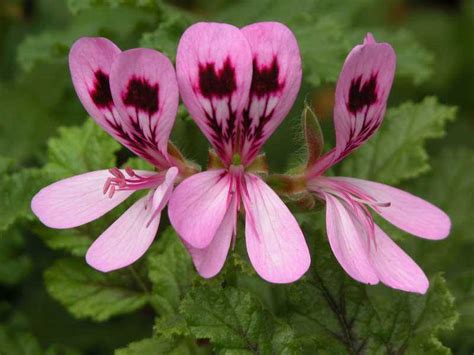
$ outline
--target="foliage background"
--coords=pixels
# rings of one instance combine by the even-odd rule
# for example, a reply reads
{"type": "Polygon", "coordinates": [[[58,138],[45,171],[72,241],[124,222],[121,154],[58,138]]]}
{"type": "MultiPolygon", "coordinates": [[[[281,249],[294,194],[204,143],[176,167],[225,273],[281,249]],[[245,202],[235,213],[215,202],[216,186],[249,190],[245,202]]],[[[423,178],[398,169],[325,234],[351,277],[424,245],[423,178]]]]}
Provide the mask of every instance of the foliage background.
{"type": "MultiPolygon", "coordinates": [[[[0,311],[0,354],[108,354],[121,347],[117,354],[294,353],[384,353],[472,353],[474,349],[474,282],[472,248],[472,212],[474,208],[474,45],[474,1],[370,0],[232,1],[178,0],[167,2],[156,0],[1,0],[0,5],[0,311]],[[72,88],[67,65],[67,53],[72,42],[80,36],[107,36],[124,49],[140,46],[158,49],[173,58],[178,38],[185,27],[198,20],[224,21],[239,25],[265,20],[279,20],[291,26],[299,41],[304,63],[304,82],[293,112],[265,147],[273,171],[281,172],[299,162],[303,153],[299,122],[304,99],[309,98],[323,124],[328,148],[333,140],[331,116],[334,84],[346,54],[370,30],[378,40],[392,43],[398,55],[397,74],[386,119],[379,133],[350,159],[336,168],[337,172],[398,185],[441,206],[453,219],[452,235],[445,241],[431,242],[413,238],[384,225],[401,246],[413,256],[431,278],[431,289],[425,297],[409,295],[382,287],[363,287],[344,276],[329,250],[324,234],[324,219],[319,211],[304,213],[293,206],[315,254],[312,268],[303,281],[289,286],[268,285],[258,279],[249,267],[241,239],[221,276],[209,282],[197,278],[185,252],[165,219],[153,247],[137,265],[105,276],[86,266],[83,256],[89,244],[125,207],[90,225],[70,231],[49,230],[35,221],[28,204],[37,189],[55,180],[86,171],[125,164],[142,164],[94,125],[84,111],[72,88]]],[[[206,165],[207,143],[182,109],[172,136],[188,157],[206,165]]]]}

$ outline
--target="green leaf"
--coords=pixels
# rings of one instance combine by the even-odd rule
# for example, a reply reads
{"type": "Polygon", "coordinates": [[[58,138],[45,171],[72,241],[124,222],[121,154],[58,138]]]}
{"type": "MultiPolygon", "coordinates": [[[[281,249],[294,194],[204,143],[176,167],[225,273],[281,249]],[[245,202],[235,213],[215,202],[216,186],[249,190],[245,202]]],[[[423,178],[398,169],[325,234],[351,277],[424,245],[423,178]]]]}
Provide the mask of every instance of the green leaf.
{"type": "Polygon", "coordinates": [[[43,352],[37,339],[29,333],[25,332],[15,332],[7,327],[2,325],[0,328],[0,353],[6,355],[10,354],[19,355],[41,355],[43,352]]]}
{"type": "Polygon", "coordinates": [[[181,340],[172,339],[156,337],[145,339],[130,344],[125,348],[115,350],[115,355],[150,355],[169,354],[184,355],[191,354],[195,354],[195,352],[189,344],[181,340]]]}
{"type": "Polygon", "coordinates": [[[432,278],[429,291],[425,296],[393,290],[382,285],[374,286],[366,286],[351,279],[346,275],[332,255],[327,240],[318,240],[318,255],[313,260],[313,264],[306,280],[292,285],[289,297],[291,323],[299,337],[306,339],[307,346],[334,353],[397,353],[401,352],[414,353],[445,353],[447,349],[436,338],[440,331],[452,329],[458,317],[454,304],[454,300],[448,289],[442,276],[438,275],[432,278]]]}
{"type": "Polygon", "coordinates": [[[187,13],[182,11],[178,12],[177,10],[172,11],[168,10],[163,16],[164,18],[160,21],[156,30],[148,33],[144,33],[140,41],[140,46],[155,49],[161,52],[173,61],[176,57],[177,45],[182,34],[186,28],[190,26],[192,22],[187,13]]]}
{"type": "Polygon", "coordinates": [[[443,137],[445,130],[445,126],[447,122],[454,120],[456,111],[454,107],[439,104],[436,98],[429,97],[417,104],[409,102],[388,110],[384,122],[378,132],[356,152],[344,161],[340,175],[356,177],[385,183],[394,184],[406,179],[413,178],[429,170],[428,157],[425,148],[425,140],[443,137]]]}
{"type": "Polygon", "coordinates": [[[26,255],[24,250],[25,242],[20,230],[16,228],[12,228],[7,231],[1,233],[0,238],[0,284],[9,285],[13,285],[19,283],[28,274],[31,269],[31,260],[28,255],[26,255]]]}
{"type": "Polygon", "coordinates": [[[118,7],[122,5],[127,5],[133,7],[141,7],[149,9],[154,9],[158,6],[159,2],[155,0],[67,0],[68,7],[72,14],[77,15],[80,11],[88,10],[94,8],[107,6],[113,8],[118,7]]]}
{"type": "Polygon", "coordinates": [[[271,316],[251,294],[243,290],[232,287],[223,287],[218,281],[205,282],[193,288],[187,295],[181,305],[181,312],[186,319],[189,328],[192,334],[197,338],[209,339],[214,346],[223,353],[235,354],[240,353],[272,353],[272,351],[280,353],[298,353],[293,351],[299,347],[292,337],[292,332],[278,321],[271,316]]]}
{"type": "Polygon", "coordinates": [[[30,71],[39,63],[66,63],[69,50],[74,41],[83,36],[104,36],[115,41],[126,42],[130,44],[135,44],[138,37],[137,28],[143,29],[154,24],[155,18],[154,11],[150,11],[150,7],[135,8],[128,6],[114,6],[123,1],[105,0],[113,6],[101,6],[91,9],[90,5],[100,2],[93,0],[80,1],[71,1],[73,10],[78,15],[66,27],[59,30],[43,31],[38,34],[30,35],[18,46],[18,54],[17,59],[20,66],[24,71],[30,71]]]}
{"type": "Polygon", "coordinates": [[[474,156],[474,150],[462,148],[449,148],[433,159],[433,167],[430,173],[415,181],[411,187],[415,193],[442,208],[451,218],[452,228],[448,239],[427,245],[421,245],[412,240],[410,244],[412,253],[418,260],[422,260],[424,268],[428,270],[443,270],[451,290],[456,298],[456,303],[461,314],[460,320],[456,327],[456,333],[448,336],[451,340],[450,344],[465,344],[466,348],[473,348],[474,340],[469,335],[474,332],[474,261],[472,257],[472,211],[474,211],[474,156]]]}
{"type": "Polygon", "coordinates": [[[48,182],[41,170],[37,169],[24,169],[16,173],[9,175],[4,175],[0,176],[0,196],[2,196],[0,200],[0,232],[8,229],[16,220],[21,218],[32,219],[33,215],[30,206],[32,197],[48,182]]]}
{"type": "Polygon", "coordinates": [[[48,145],[48,162],[43,169],[48,175],[55,179],[59,179],[91,171],[111,168],[116,166],[116,162],[115,153],[120,149],[120,144],[111,137],[90,118],[80,127],[59,128],[59,137],[55,137],[49,140],[48,145]]]}
{"type": "Polygon", "coordinates": [[[45,271],[44,277],[48,292],[72,313],[76,318],[88,318],[98,321],[104,321],[113,316],[132,312],[144,306],[149,300],[148,294],[141,290],[129,270],[125,269],[117,272],[107,274],[99,272],[86,265],[85,261],[73,259],[62,259],[57,261],[45,271]]]}
{"type": "Polygon", "coordinates": [[[173,314],[178,310],[180,302],[189,288],[191,282],[191,278],[194,273],[190,256],[177,235],[171,227],[159,235],[159,246],[158,250],[148,255],[149,278],[153,285],[153,292],[152,301],[154,306],[159,310],[160,314],[173,314]]]}
{"type": "Polygon", "coordinates": [[[42,227],[38,227],[34,230],[36,234],[38,234],[45,244],[52,250],[62,250],[68,252],[73,256],[81,257],[85,256],[87,250],[90,246],[92,241],[92,237],[96,237],[99,235],[89,235],[84,233],[84,228],[78,228],[66,230],[60,230],[42,227]]]}

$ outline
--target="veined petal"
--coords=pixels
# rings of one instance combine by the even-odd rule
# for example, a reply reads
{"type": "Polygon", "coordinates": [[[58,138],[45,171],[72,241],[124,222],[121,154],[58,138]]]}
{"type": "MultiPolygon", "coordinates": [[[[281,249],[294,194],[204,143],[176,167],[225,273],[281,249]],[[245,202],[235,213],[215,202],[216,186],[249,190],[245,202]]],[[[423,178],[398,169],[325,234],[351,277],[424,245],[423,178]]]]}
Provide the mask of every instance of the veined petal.
{"type": "Polygon", "coordinates": [[[230,189],[231,185],[231,180],[228,174],[225,170],[212,170],[196,174],[188,178],[177,186],[169,201],[168,214],[172,225],[184,241],[192,247],[202,249],[208,246],[213,239],[228,209],[231,197],[230,189]]]}
{"type": "Polygon", "coordinates": [[[263,22],[246,26],[241,30],[250,45],[253,64],[253,70],[252,83],[248,101],[243,112],[243,117],[241,125],[242,153],[243,164],[248,165],[255,157],[264,143],[276,129],[291,109],[300,88],[302,72],[301,65],[301,59],[298,44],[292,32],[285,25],[275,22],[263,22]]]}
{"type": "Polygon", "coordinates": [[[377,130],[381,124],[385,113],[387,101],[393,81],[396,64],[396,57],[393,48],[387,43],[376,43],[371,33],[364,39],[364,44],[355,46],[346,59],[337,83],[335,96],[334,117],[336,136],[336,148],[322,157],[309,170],[309,176],[315,176],[322,173],[321,165],[326,169],[327,163],[335,164],[341,160],[371,137],[377,130]],[[325,164],[320,164],[323,160],[325,164]]]}
{"type": "Polygon", "coordinates": [[[175,120],[179,100],[178,89],[175,72],[172,64],[169,59],[159,52],[151,49],[139,48],[125,51],[118,55],[112,66],[110,77],[110,84],[112,97],[122,120],[114,121],[117,129],[123,128],[125,132],[124,139],[128,140],[130,146],[134,147],[136,153],[149,161],[157,160],[161,161],[167,157],[167,147],[170,133],[175,120]]]}
{"type": "Polygon", "coordinates": [[[368,284],[377,284],[379,280],[371,263],[369,253],[369,243],[366,232],[361,225],[349,210],[349,206],[345,205],[335,197],[329,194],[324,194],[326,201],[326,225],[329,242],[332,250],[336,258],[342,267],[351,277],[360,282],[368,284]]]}
{"type": "Polygon", "coordinates": [[[84,107],[92,118],[103,128],[116,139],[120,140],[110,123],[112,118],[116,113],[109,85],[110,70],[113,63],[121,51],[114,43],[107,39],[98,37],[97,38],[83,37],[76,41],[71,48],[69,55],[69,65],[73,84],[77,94],[84,107]]]}
{"type": "Polygon", "coordinates": [[[136,202],[97,239],[94,242],[88,250],[86,256],[86,260],[89,265],[98,270],[103,272],[107,272],[128,266],[140,258],[147,250],[155,237],[160,221],[160,214],[150,221],[154,211],[148,204],[148,197],[146,196],[136,202]]]}
{"type": "Polygon", "coordinates": [[[343,177],[334,177],[333,179],[347,182],[361,189],[378,202],[385,203],[390,203],[390,207],[380,207],[374,210],[391,223],[397,227],[409,233],[422,238],[438,240],[447,237],[450,231],[451,226],[450,217],[437,207],[420,198],[409,193],[393,187],[379,183],[359,179],[343,177]]]}
{"type": "Polygon", "coordinates": [[[400,248],[376,225],[375,230],[376,246],[370,250],[372,264],[380,281],[386,285],[396,289],[423,294],[426,293],[429,286],[429,282],[426,276],[420,267],[400,248]]]}
{"type": "Polygon", "coordinates": [[[114,208],[122,202],[134,192],[130,190],[126,191],[116,191],[111,198],[104,193],[103,189],[107,179],[111,176],[109,170],[101,170],[87,173],[71,177],[54,183],[40,190],[34,197],[31,204],[32,211],[41,221],[41,222],[49,227],[58,229],[71,228],[79,226],[95,220],[114,208]]]}
{"type": "Polygon", "coordinates": [[[211,143],[223,161],[230,163],[235,148],[237,136],[237,129],[250,87],[252,72],[252,59],[248,42],[239,29],[231,25],[215,23],[197,23],[187,29],[181,38],[178,47],[176,61],[177,78],[182,99],[194,120],[211,143]]]}
{"type": "Polygon", "coordinates": [[[356,46],[347,57],[337,83],[335,97],[334,117],[336,134],[336,149],[339,156],[344,156],[362,144],[375,133],[382,122],[394,76],[396,64],[396,58],[393,48],[387,43],[377,43],[369,33],[362,45],[356,46]]]}
{"type": "Polygon", "coordinates": [[[205,278],[212,278],[220,272],[226,260],[232,239],[236,232],[237,214],[237,201],[235,197],[233,197],[225,215],[210,244],[206,248],[202,249],[194,248],[185,243],[188,250],[192,257],[194,265],[201,276],[205,278]]]}
{"type": "Polygon", "coordinates": [[[269,187],[257,176],[246,173],[243,199],[246,215],[246,225],[245,229],[247,250],[251,263],[259,275],[267,281],[275,283],[288,283],[298,280],[308,270],[311,261],[309,251],[303,234],[296,220],[289,210],[273,190],[269,187]]]}
{"type": "MultiPolygon", "coordinates": [[[[149,149],[138,137],[134,137],[132,131],[128,129],[127,122],[128,118],[124,121],[122,116],[120,116],[113,100],[110,85],[111,68],[121,52],[119,48],[112,42],[104,38],[93,38],[85,37],[76,41],[72,47],[69,54],[69,65],[73,84],[77,94],[87,112],[100,126],[123,145],[139,156],[145,151],[149,149]]],[[[151,156],[142,156],[152,164],[159,167],[168,167],[168,163],[159,152],[151,156]]]]}

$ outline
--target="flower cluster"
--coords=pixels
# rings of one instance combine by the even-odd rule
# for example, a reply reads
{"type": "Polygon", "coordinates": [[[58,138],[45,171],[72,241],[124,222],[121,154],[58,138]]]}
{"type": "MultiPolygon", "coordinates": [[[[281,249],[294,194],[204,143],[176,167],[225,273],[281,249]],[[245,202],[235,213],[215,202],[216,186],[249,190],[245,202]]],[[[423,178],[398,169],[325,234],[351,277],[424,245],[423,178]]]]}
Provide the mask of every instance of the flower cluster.
{"type": "MultiPolygon", "coordinates": [[[[235,240],[239,212],[245,217],[245,238],[248,256],[256,272],[265,280],[275,283],[292,283],[304,275],[311,263],[310,253],[303,234],[296,220],[280,197],[265,181],[267,170],[261,148],[287,115],[299,92],[302,76],[300,52],[294,34],[281,23],[265,22],[250,25],[240,29],[228,24],[198,23],[187,29],[179,42],[175,70],[169,59],[155,50],[141,48],[122,51],[106,38],[81,38],[72,46],[69,61],[73,84],[83,105],[91,117],[116,140],[155,167],[155,171],[137,171],[130,168],[114,168],[86,173],[59,181],[41,190],[32,200],[32,210],[45,225],[54,228],[73,228],[97,219],[124,201],[135,191],[146,190],[147,194],[139,199],[92,244],[85,258],[94,269],[106,272],[127,266],[139,259],[150,246],[157,232],[162,211],[167,204],[169,219],[189,252],[200,275],[208,279],[219,273],[235,240]],[[184,157],[169,139],[178,108],[179,97],[212,147],[208,170],[202,172],[184,157]]],[[[382,184],[346,177],[323,176],[325,172],[370,138],[382,123],[395,71],[395,53],[388,43],[377,43],[369,33],[362,44],[352,49],[345,62],[336,87],[334,114],[336,147],[320,157],[323,138],[311,131],[307,140],[310,158],[303,174],[283,176],[285,181],[298,188],[292,192],[325,201],[327,233],[335,257],[350,277],[367,284],[383,283],[399,290],[425,293],[429,282],[422,270],[374,222],[369,208],[402,230],[423,238],[440,240],[449,234],[450,219],[438,208],[408,193],[382,184]]]]}

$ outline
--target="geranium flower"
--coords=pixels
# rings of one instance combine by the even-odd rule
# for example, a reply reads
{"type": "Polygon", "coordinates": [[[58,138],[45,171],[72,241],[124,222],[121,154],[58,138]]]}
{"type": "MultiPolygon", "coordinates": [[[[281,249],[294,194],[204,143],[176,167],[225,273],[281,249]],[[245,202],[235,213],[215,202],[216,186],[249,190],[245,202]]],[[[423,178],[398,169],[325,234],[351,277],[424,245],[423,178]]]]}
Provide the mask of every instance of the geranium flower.
{"type": "Polygon", "coordinates": [[[334,254],[345,271],[355,280],[368,284],[377,284],[379,281],[393,288],[412,292],[425,293],[429,285],[429,281],[419,266],[385,234],[383,230],[375,224],[368,207],[397,227],[418,237],[435,240],[446,238],[451,226],[449,217],[437,207],[419,198],[401,190],[383,184],[347,177],[330,177],[321,175],[329,168],[343,159],[372,136],[382,123],[388,97],[394,77],[396,62],[395,52],[388,43],[377,43],[369,33],[361,46],[357,45],[350,53],[345,62],[337,84],[335,96],[334,119],[336,135],[336,147],[310,165],[306,173],[306,185],[308,189],[326,202],[326,219],[328,239],[334,254]]]}
{"type": "Polygon", "coordinates": [[[301,62],[298,45],[291,31],[281,23],[266,22],[249,25],[241,29],[226,24],[208,23],[199,23],[192,26],[184,33],[179,43],[176,62],[177,76],[181,96],[192,117],[211,144],[222,163],[222,167],[194,175],[185,180],[177,187],[170,200],[169,207],[170,220],[188,248],[199,273],[207,279],[215,275],[222,269],[232,241],[235,237],[238,211],[244,209],[246,224],[245,228],[247,252],[254,268],[263,279],[276,283],[286,283],[295,281],[305,273],[310,264],[310,255],[302,232],[297,222],[285,205],[276,194],[259,176],[252,172],[252,165],[261,147],[287,115],[297,95],[301,81],[301,62]]]}
{"type": "Polygon", "coordinates": [[[61,180],[41,190],[32,200],[32,210],[44,224],[52,228],[73,228],[97,219],[121,203],[137,190],[149,190],[148,195],[139,199],[93,243],[87,252],[86,260],[92,267],[105,272],[127,266],[142,256],[153,241],[159,225],[161,212],[167,203],[179,171],[180,161],[168,153],[168,139],[176,116],[179,98],[175,71],[170,61],[161,53],[148,49],[133,49],[122,52],[115,44],[105,38],[82,38],[75,43],[70,51],[69,62],[74,87],[84,107],[99,125],[124,146],[156,167],[157,171],[138,171],[116,168],[91,172],[61,180]]]}

